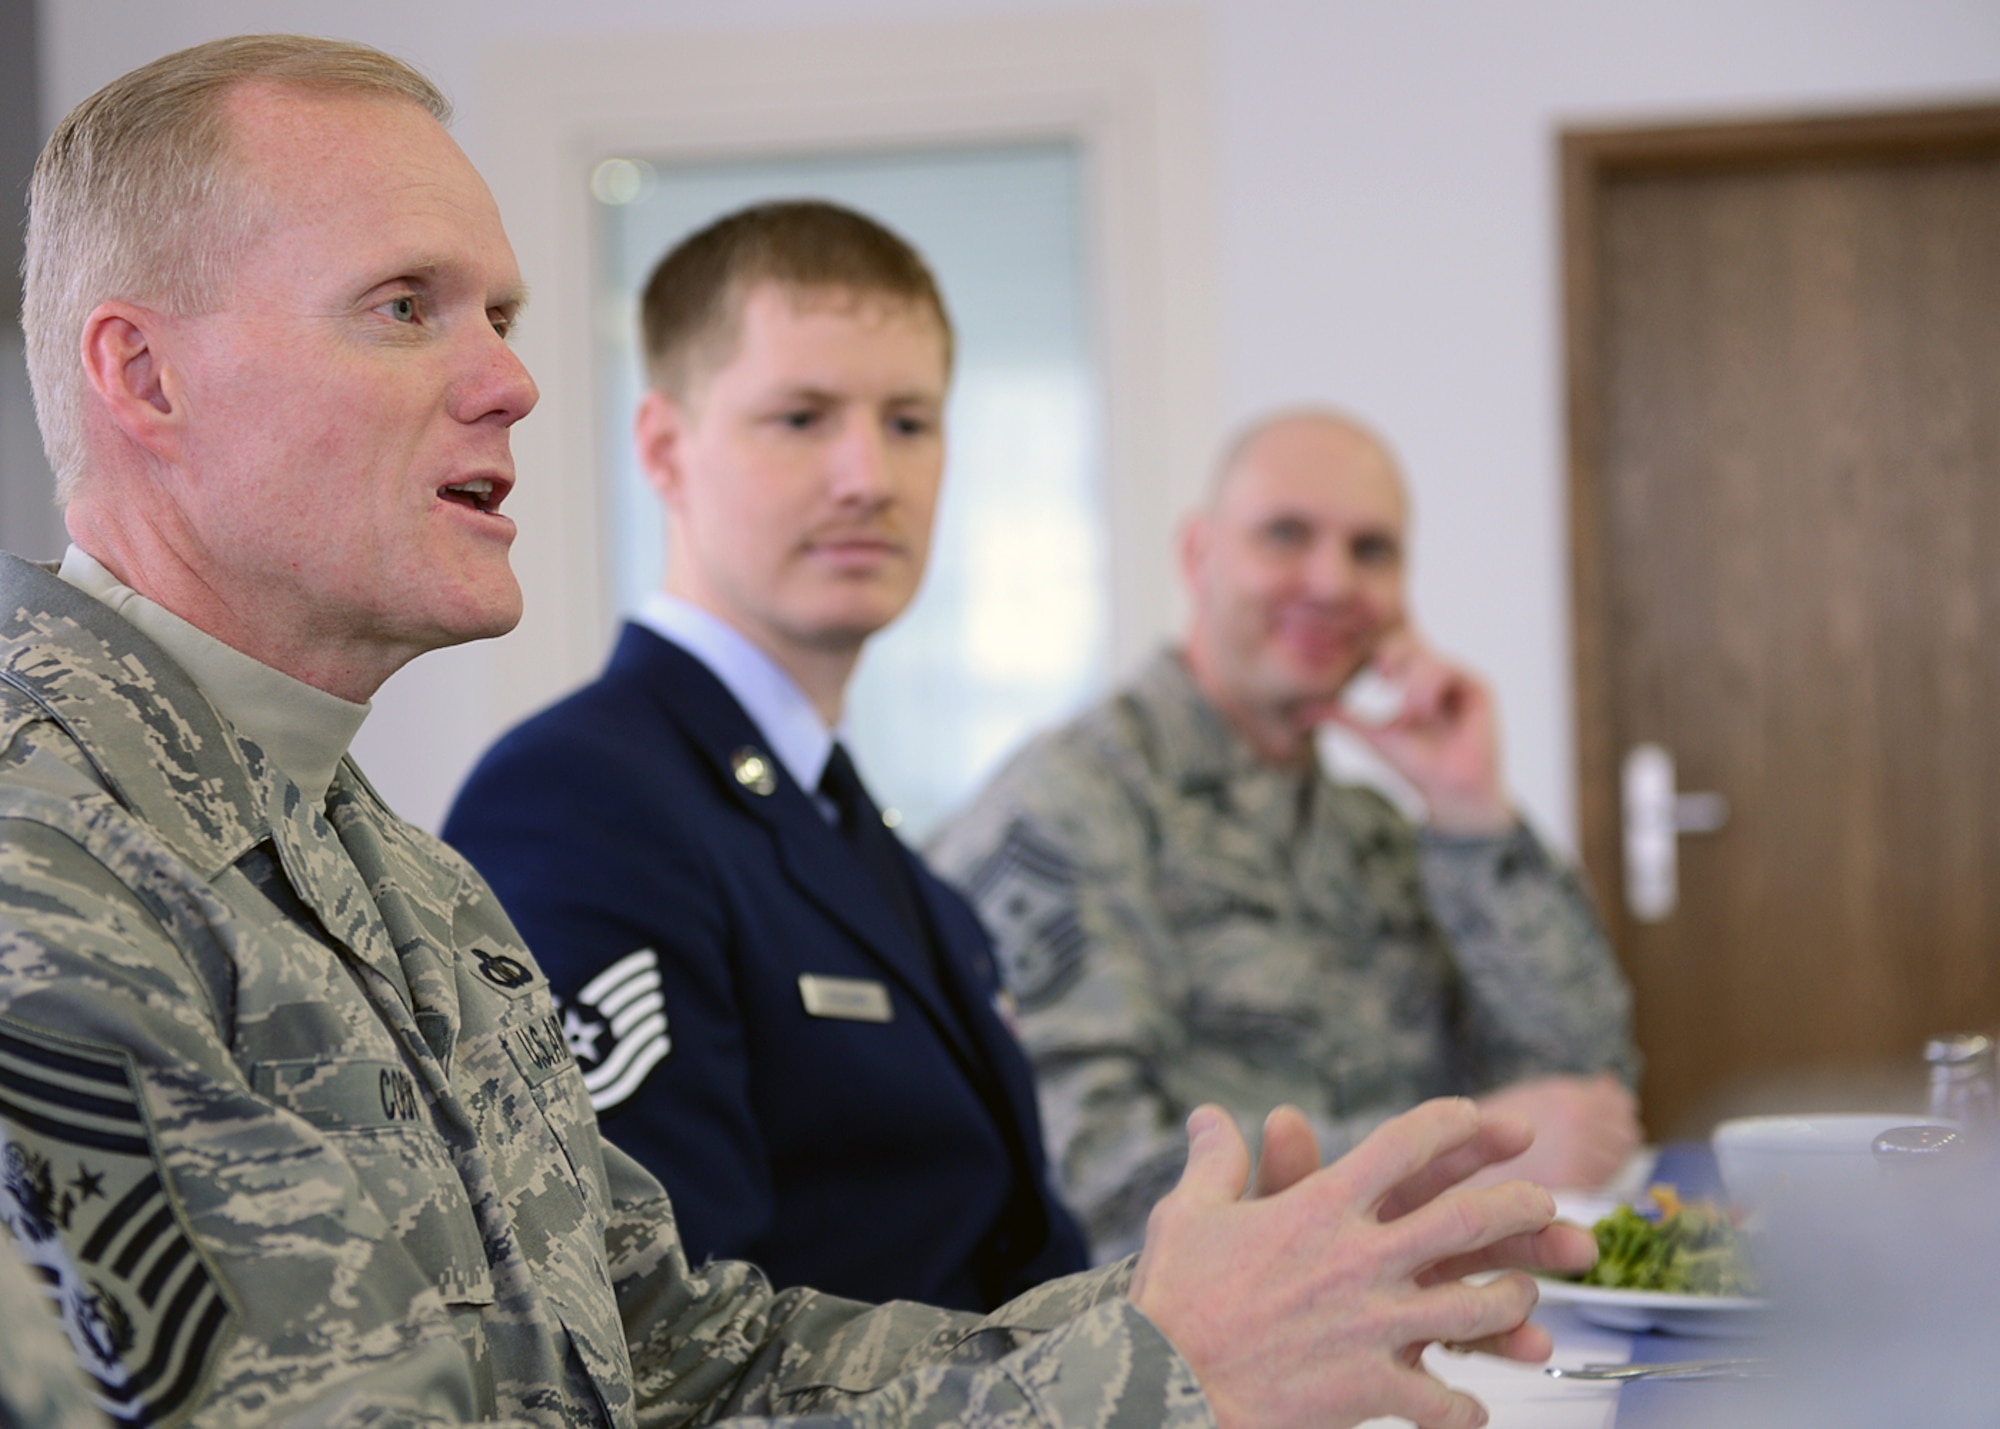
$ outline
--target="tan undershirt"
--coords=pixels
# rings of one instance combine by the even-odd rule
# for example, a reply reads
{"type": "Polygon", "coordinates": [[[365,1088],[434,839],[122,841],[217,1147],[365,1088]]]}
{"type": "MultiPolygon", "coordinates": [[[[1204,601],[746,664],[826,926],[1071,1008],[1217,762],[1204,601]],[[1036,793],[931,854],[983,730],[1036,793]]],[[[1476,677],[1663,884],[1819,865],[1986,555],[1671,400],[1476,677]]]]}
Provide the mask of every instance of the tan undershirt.
{"type": "Polygon", "coordinates": [[[352,703],[297,680],[230,647],[118,581],[104,566],[72,543],[57,573],[64,581],[108,606],[158,644],[179,664],[229,724],[258,745],[313,803],[323,805],[336,769],[372,706],[352,703]]]}

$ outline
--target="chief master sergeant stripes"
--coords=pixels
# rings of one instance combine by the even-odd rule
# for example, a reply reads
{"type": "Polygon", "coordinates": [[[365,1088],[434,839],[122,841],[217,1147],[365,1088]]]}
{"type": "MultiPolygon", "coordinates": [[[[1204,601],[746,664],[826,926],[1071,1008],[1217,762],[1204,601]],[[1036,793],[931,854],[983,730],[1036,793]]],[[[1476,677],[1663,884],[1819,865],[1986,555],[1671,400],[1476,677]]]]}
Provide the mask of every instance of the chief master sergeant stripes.
{"type": "Polygon", "coordinates": [[[1225,1126],[1198,1124],[1190,1171],[1138,1265],[1048,1285],[982,1321],[911,1304],[872,1308],[802,1290],[779,1295],[741,1263],[689,1267],[660,1186],[600,1136],[543,974],[472,869],[386,807],[344,751],[381,681],[427,648],[504,632],[519,615],[501,503],[514,478],[506,435],[536,394],[505,340],[522,286],[489,194],[439,123],[444,101],[420,75],[365,47],[290,37],[249,37],[202,45],[118,79],[59,124],[34,178],[27,249],[27,335],[37,408],[75,542],[58,572],[0,556],[0,1031],[6,1032],[6,1216],[111,1408],[131,1424],[684,1426],[811,1414],[821,1426],[1253,1429],[1400,1412],[1463,1429],[1476,1407],[1406,1365],[1411,1342],[1486,1339],[1517,1356],[1545,1353],[1523,1277],[1432,1288],[1418,1281],[1490,1265],[1587,1261],[1588,1245],[1532,1187],[1438,1191],[1519,1145],[1524,1129],[1453,1102],[1421,1109],[1324,1174],[1298,1125],[1267,1136],[1266,1201],[1240,1203],[1249,1159],[1225,1126]]]}
{"type": "Polygon", "coordinates": [[[105,1429],[106,1419],[93,1405],[47,1282],[24,1266],[11,1239],[0,1234],[0,1424],[13,1429],[105,1429]]]}
{"type": "Polygon", "coordinates": [[[0,1025],[0,1116],[4,1116],[4,1159],[0,1159],[0,1217],[59,1306],[104,1411],[123,1424],[174,1419],[191,1396],[231,1309],[204,1256],[177,1222],[154,1162],[128,1060],[19,1027],[0,1025]]]}

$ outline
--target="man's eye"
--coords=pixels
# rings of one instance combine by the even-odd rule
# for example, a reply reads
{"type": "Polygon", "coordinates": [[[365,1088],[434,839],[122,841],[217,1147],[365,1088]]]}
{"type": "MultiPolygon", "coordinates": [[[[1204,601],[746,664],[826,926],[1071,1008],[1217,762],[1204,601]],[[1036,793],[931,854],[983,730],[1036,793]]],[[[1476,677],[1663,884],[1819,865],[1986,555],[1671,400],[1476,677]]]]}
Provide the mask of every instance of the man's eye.
{"type": "Polygon", "coordinates": [[[1355,563],[1365,565],[1392,565],[1399,559],[1400,549],[1397,542],[1385,536],[1370,536],[1357,539],[1353,544],[1352,553],[1355,563]]]}
{"type": "Polygon", "coordinates": [[[490,323],[495,332],[504,340],[509,339],[516,324],[517,319],[512,315],[503,311],[494,311],[489,316],[490,323]]]}
{"type": "Polygon", "coordinates": [[[1294,548],[1304,545],[1310,537],[1310,531],[1306,523],[1294,520],[1281,520],[1267,524],[1263,529],[1264,538],[1269,544],[1284,548],[1294,548]]]}
{"type": "Polygon", "coordinates": [[[413,295],[404,295],[387,301],[380,309],[395,322],[407,324],[416,322],[421,314],[418,299],[413,295]]]}
{"type": "Polygon", "coordinates": [[[902,437],[918,437],[926,435],[935,430],[936,424],[929,418],[912,415],[900,415],[889,418],[888,427],[892,434],[902,437]]]}
{"type": "Polygon", "coordinates": [[[778,418],[779,423],[790,430],[801,431],[809,430],[818,422],[819,412],[809,409],[797,409],[781,413],[778,418]]]}

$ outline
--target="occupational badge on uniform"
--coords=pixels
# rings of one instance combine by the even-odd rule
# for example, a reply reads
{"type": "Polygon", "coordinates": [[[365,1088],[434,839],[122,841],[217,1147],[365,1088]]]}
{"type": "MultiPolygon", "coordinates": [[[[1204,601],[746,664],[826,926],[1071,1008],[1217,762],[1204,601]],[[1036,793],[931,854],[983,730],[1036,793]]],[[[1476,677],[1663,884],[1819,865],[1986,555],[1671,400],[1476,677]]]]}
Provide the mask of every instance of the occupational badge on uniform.
{"type": "Polygon", "coordinates": [[[1074,863],[1063,850],[1023,821],[1015,820],[994,852],[970,872],[965,889],[987,926],[1005,964],[1005,982],[1015,990],[1023,1007],[1032,1009],[1056,996],[1080,974],[1086,938],[1076,912],[1074,863]]]}
{"type": "Polygon", "coordinates": [[[777,788],[776,770],[771,757],[752,747],[746,746],[736,750],[730,757],[732,772],[738,784],[758,796],[770,796],[777,788]]]}
{"type": "Polygon", "coordinates": [[[533,973],[526,964],[510,956],[476,946],[471,950],[477,961],[477,970],[486,981],[503,990],[514,990],[525,986],[533,981],[533,973]]]}
{"type": "Polygon", "coordinates": [[[593,1109],[602,1115],[628,1100],[655,1066],[668,1055],[671,1045],[657,951],[644,947],[613,962],[581,988],[573,1000],[561,1000],[561,1033],[581,1069],[593,1109]]]}
{"type": "Polygon", "coordinates": [[[240,1318],[163,1180],[128,1056],[114,1049],[66,1039],[0,1019],[0,1214],[74,1345],[98,1406],[120,1425],[176,1424],[198,1401],[198,1389],[240,1318]]]}

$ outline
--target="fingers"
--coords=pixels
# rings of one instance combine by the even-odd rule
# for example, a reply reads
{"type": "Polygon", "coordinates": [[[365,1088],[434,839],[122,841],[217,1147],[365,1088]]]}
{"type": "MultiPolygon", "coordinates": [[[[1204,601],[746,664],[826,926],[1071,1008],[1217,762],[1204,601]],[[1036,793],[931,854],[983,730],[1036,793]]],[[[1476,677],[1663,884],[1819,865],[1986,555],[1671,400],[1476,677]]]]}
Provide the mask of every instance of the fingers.
{"type": "MultiPolygon", "coordinates": [[[[1535,1289],[1525,1276],[1510,1276],[1481,1287],[1457,1285],[1430,1291],[1420,1310],[1425,1323],[1412,1346],[1441,1341],[1457,1347],[1531,1361],[1546,1360],[1550,1346],[1545,1332],[1526,1323],[1536,1303],[1535,1289]]],[[[1402,1415],[1421,1426],[1462,1426],[1473,1429],[1486,1423],[1486,1413],[1478,1401],[1438,1381],[1420,1366],[1398,1372],[1388,1412],[1402,1415]]]]}
{"type": "Polygon", "coordinates": [[[1397,1189],[1440,1158],[1475,1140],[1485,1123],[1477,1105],[1467,1098],[1442,1098],[1427,1102],[1380,1125],[1351,1151],[1327,1168],[1327,1179],[1349,1203],[1376,1207],[1388,1200],[1397,1189]]]}
{"type": "MultiPolygon", "coordinates": [[[[1479,1401],[1439,1380],[1423,1363],[1424,1343],[1407,1345],[1395,1358],[1400,1366],[1391,1372],[1390,1382],[1380,1400],[1379,1413],[1409,1420],[1425,1429],[1478,1429],[1487,1422],[1487,1413],[1479,1401]]],[[[1486,1352],[1486,1343],[1453,1347],[1486,1352]]],[[[1505,1338],[1494,1337],[1493,1344],[1505,1338]]]]}
{"type": "Polygon", "coordinates": [[[1413,1379],[1424,1384],[1411,1390],[1408,1404],[1395,1412],[1409,1419],[1420,1429],[1482,1429],[1488,1421],[1487,1412],[1478,1400],[1460,1391],[1452,1389],[1422,1370],[1405,1371],[1413,1379]]]}
{"type": "Polygon", "coordinates": [[[1251,1194],[1255,1197],[1274,1195],[1311,1175],[1319,1166],[1319,1148],[1309,1122],[1295,1106],[1280,1106],[1272,1111],[1265,1121],[1256,1175],[1251,1194]]]}
{"type": "Polygon", "coordinates": [[[1547,1331],[1530,1320],[1508,1332],[1471,1343],[1455,1344],[1455,1348],[1467,1351],[1489,1354],[1527,1363],[1541,1363],[1547,1360],[1552,1352],[1552,1339],[1547,1331]]]}
{"type": "Polygon", "coordinates": [[[1555,1214],[1554,1200],[1544,1188],[1527,1182],[1515,1181],[1488,1188],[1457,1190],[1383,1226],[1385,1264],[1400,1268],[1401,1273],[1415,1275],[1434,1266],[1472,1256],[1515,1237],[1532,1236],[1550,1226],[1555,1214]]]}
{"type": "Polygon", "coordinates": [[[1593,1232],[1568,1222],[1554,1222],[1538,1231],[1505,1237],[1468,1252],[1452,1255],[1431,1265],[1418,1278],[1420,1284],[1434,1284],[1494,1270],[1518,1270],[1564,1276],[1580,1274],[1596,1262],[1596,1244],[1593,1232]]]}
{"type": "Polygon", "coordinates": [[[1202,1105],[1191,1114],[1187,1124],[1190,1146],[1186,1167],[1172,1197],[1192,1200],[1197,1205],[1231,1204],[1241,1198],[1249,1175],[1249,1156],[1247,1147],[1231,1116],[1215,1105],[1202,1105]]]}
{"type": "Polygon", "coordinates": [[[1383,1202],[1378,1213],[1384,1221],[1396,1219],[1488,1167],[1514,1159],[1527,1149],[1534,1139],[1533,1125],[1522,1117],[1486,1114],[1479,1132],[1467,1143],[1438,1157],[1403,1182],[1383,1202]]]}
{"type": "Polygon", "coordinates": [[[1402,684],[1404,696],[1402,713],[1396,724],[1419,727],[1455,714],[1466,700],[1480,697],[1484,687],[1470,671],[1454,664],[1412,635],[1387,654],[1378,654],[1374,662],[1379,671],[1402,684]]]}
{"type": "Polygon", "coordinates": [[[1369,656],[1368,663],[1383,677],[1400,682],[1407,674],[1412,663],[1426,647],[1413,628],[1406,623],[1384,633],[1369,656]]]}

